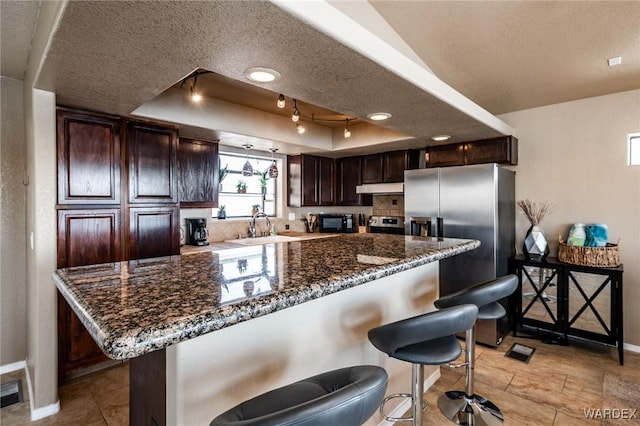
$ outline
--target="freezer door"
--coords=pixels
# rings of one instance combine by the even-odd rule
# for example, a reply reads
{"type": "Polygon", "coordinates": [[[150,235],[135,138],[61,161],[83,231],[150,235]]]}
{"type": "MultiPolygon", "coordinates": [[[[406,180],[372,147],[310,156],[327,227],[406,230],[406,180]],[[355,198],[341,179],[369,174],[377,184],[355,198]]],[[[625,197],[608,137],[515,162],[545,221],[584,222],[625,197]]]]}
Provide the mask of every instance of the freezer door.
{"type": "Polygon", "coordinates": [[[411,217],[432,217],[433,226],[435,226],[435,219],[438,215],[438,169],[418,169],[405,171],[405,191],[404,195],[405,205],[405,235],[410,235],[411,217]]]}

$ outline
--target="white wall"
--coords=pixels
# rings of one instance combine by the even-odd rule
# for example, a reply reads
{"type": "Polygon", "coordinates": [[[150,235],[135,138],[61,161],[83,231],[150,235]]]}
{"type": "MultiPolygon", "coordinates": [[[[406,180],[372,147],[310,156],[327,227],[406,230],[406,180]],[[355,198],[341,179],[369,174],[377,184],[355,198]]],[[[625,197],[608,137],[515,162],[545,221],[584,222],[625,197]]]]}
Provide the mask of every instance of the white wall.
{"type": "Polygon", "coordinates": [[[0,150],[1,166],[0,181],[2,188],[2,197],[0,203],[0,233],[1,237],[0,260],[0,365],[4,366],[13,363],[23,361],[27,358],[27,342],[26,267],[25,257],[26,243],[25,231],[26,199],[26,187],[22,184],[25,173],[25,145],[23,99],[23,82],[0,76],[1,94],[0,98],[1,104],[1,143],[0,150]]]}
{"type": "MultiPolygon", "coordinates": [[[[516,200],[528,198],[538,201],[549,200],[557,205],[555,211],[545,218],[541,224],[550,242],[551,256],[557,256],[557,241],[559,233],[566,239],[569,225],[575,222],[608,224],[610,242],[620,241],[621,260],[624,264],[624,341],[629,344],[640,346],[640,311],[636,308],[640,295],[640,166],[627,166],[627,134],[640,131],[640,90],[625,92],[505,114],[499,117],[516,129],[519,141],[519,163],[516,167],[516,200]]],[[[524,235],[529,225],[523,214],[517,214],[516,226],[517,244],[521,248],[524,235]]]]}

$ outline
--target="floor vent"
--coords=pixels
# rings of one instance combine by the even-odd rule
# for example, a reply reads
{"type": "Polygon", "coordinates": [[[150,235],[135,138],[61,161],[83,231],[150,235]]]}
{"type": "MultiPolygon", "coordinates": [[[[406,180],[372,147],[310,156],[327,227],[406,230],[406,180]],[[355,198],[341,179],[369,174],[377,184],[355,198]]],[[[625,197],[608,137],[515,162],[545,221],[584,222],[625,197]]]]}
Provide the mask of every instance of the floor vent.
{"type": "Polygon", "coordinates": [[[533,355],[536,349],[535,348],[524,345],[518,343],[514,343],[510,349],[506,352],[505,356],[515,359],[522,362],[528,363],[533,355]]]}
{"type": "Polygon", "coordinates": [[[1,407],[2,408],[24,401],[23,395],[22,384],[21,380],[15,380],[1,385],[0,384],[1,407]]]}

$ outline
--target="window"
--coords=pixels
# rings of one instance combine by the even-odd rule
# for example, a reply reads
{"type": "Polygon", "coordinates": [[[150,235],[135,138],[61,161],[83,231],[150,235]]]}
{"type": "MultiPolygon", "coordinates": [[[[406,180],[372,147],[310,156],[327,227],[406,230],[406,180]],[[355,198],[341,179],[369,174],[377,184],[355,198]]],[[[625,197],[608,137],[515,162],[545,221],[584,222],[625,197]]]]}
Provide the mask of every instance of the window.
{"type": "Polygon", "coordinates": [[[640,132],[635,134],[630,134],[628,141],[628,165],[640,165],[640,132]]]}
{"type": "MultiPolygon", "coordinates": [[[[253,168],[253,176],[242,176],[242,169],[247,160],[247,155],[219,154],[221,169],[227,168],[227,173],[221,181],[219,190],[218,205],[225,206],[226,218],[250,217],[255,207],[269,216],[276,216],[276,180],[268,177],[267,171],[271,163],[271,159],[266,157],[249,156],[248,160],[253,168]],[[244,189],[241,183],[245,183],[244,189]]],[[[281,166],[276,159],[277,168],[281,171],[281,166]]]]}

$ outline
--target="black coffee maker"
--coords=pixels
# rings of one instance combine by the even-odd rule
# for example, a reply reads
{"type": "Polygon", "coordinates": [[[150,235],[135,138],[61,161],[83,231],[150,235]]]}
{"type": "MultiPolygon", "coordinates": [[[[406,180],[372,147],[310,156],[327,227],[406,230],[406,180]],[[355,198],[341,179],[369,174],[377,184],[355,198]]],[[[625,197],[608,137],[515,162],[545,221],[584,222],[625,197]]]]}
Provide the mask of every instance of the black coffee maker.
{"type": "Polygon", "coordinates": [[[202,246],[209,245],[208,238],[208,232],[206,226],[206,218],[186,218],[187,230],[187,244],[192,245],[198,246],[202,246]]]}

